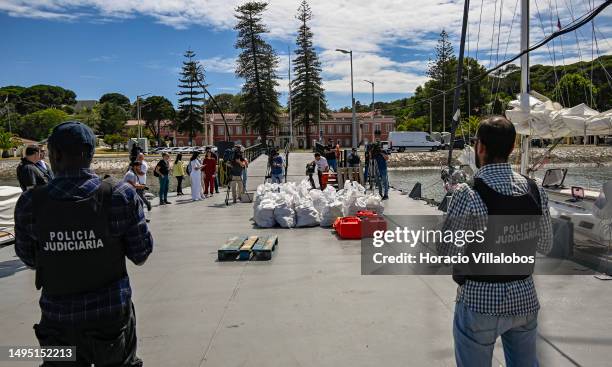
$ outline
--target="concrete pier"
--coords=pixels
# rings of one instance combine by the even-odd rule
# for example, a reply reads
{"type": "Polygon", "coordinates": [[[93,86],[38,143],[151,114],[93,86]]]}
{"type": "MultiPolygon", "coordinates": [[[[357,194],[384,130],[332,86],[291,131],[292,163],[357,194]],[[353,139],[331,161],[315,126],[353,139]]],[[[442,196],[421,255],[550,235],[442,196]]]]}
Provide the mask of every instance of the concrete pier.
{"type": "MultiPolygon", "coordinates": [[[[252,204],[224,204],[224,189],[221,194],[200,202],[190,202],[187,194],[170,205],[153,208],[150,227],[155,239],[154,252],[142,267],[129,266],[138,326],[139,354],[147,367],[252,366],[454,366],[452,323],[456,287],[449,276],[360,276],[360,241],[338,240],[331,230],[322,228],[286,229],[257,229],[250,220],[253,213],[252,204]],[[278,234],[280,246],[271,262],[217,262],[216,249],[229,237],[236,234],[278,234]]],[[[538,351],[541,366],[610,366],[610,348],[612,344],[612,284],[589,276],[538,276],[536,282],[542,308],[540,312],[538,351]]],[[[34,272],[24,268],[11,246],[0,250],[0,345],[37,345],[32,326],[39,319],[38,294],[34,287],[34,272]]],[[[387,214],[436,214],[436,209],[393,190],[385,204],[387,214]]],[[[299,182],[304,176],[305,164],[313,155],[304,153],[291,153],[288,180],[299,182]]],[[[266,157],[261,157],[250,165],[248,185],[251,191],[264,180],[266,157]]],[[[493,366],[504,366],[503,350],[499,344],[495,350],[493,366]]],[[[31,366],[35,364],[0,361],[0,366],[31,366]]]]}

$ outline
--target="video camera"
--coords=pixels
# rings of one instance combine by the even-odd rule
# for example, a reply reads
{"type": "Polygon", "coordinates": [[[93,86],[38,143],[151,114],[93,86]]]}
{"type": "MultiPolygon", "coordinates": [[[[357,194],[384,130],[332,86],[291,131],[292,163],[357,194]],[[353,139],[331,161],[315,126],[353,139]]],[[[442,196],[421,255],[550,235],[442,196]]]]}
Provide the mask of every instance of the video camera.
{"type": "Polygon", "coordinates": [[[242,153],[240,149],[241,148],[237,146],[235,147],[226,149],[223,154],[223,160],[226,162],[230,162],[242,157],[242,153]]]}

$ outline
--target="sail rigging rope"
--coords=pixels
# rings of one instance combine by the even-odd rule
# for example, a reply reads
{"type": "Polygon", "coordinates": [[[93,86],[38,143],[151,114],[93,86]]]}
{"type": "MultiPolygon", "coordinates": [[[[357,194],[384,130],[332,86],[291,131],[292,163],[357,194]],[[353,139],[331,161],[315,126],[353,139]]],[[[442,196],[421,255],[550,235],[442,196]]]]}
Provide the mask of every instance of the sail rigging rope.
{"type": "Polygon", "coordinates": [[[573,31],[579,28],[592,20],[610,5],[612,4],[612,0],[607,0],[588,13],[584,14],[575,21],[570,23],[561,29],[553,33],[512,57],[494,67],[487,70],[483,73],[459,84],[445,91],[428,98],[420,100],[402,107],[403,108],[410,107],[421,103],[426,102],[462,87],[467,83],[472,83],[481,80],[490,74],[519,59],[522,56],[540,48],[560,36],[573,31]]]}

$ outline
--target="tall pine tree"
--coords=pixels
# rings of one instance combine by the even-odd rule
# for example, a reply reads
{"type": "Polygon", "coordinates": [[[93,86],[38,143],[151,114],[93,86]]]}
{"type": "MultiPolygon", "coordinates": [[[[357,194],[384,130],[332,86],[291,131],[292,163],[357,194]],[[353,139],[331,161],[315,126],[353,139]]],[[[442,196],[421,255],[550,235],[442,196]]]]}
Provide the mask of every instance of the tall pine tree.
{"type": "Polygon", "coordinates": [[[178,115],[175,124],[176,131],[189,133],[189,144],[193,146],[193,137],[199,132],[203,132],[203,108],[202,104],[204,100],[202,96],[205,92],[198,86],[198,79],[203,82],[203,78],[204,72],[201,65],[194,59],[195,53],[191,50],[187,50],[184,55],[186,59],[183,63],[179,81],[179,100],[178,115]]]}
{"type": "Polygon", "coordinates": [[[300,21],[300,25],[296,41],[297,47],[295,52],[297,56],[294,61],[294,66],[295,78],[292,82],[291,100],[293,115],[293,120],[298,126],[303,126],[306,137],[306,145],[308,149],[311,143],[310,134],[310,125],[317,122],[319,118],[319,97],[321,101],[320,109],[322,114],[327,114],[327,108],[321,76],[321,65],[312,43],[313,34],[308,24],[312,17],[312,12],[306,0],[303,0],[299,8],[296,18],[300,21]]]}
{"type": "MultiPolygon", "coordinates": [[[[431,95],[436,95],[440,93],[432,88],[445,91],[454,86],[454,75],[457,63],[452,44],[450,43],[448,34],[445,30],[441,30],[440,37],[435,48],[435,60],[429,62],[428,66],[427,75],[431,79],[429,82],[430,84],[431,95]]],[[[443,121],[442,114],[443,110],[442,106],[444,97],[439,95],[438,100],[433,101],[439,108],[434,107],[432,115],[434,121],[443,121]]],[[[446,119],[448,127],[451,120],[449,114],[452,114],[453,92],[446,92],[446,110],[447,114],[446,119]]]]}
{"type": "Polygon", "coordinates": [[[241,51],[238,57],[237,67],[235,72],[238,77],[245,79],[242,89],[242,101],[241,112],[243,116],[243,124],[258,132],[261,138],[262,143],[267,144],[267,138],[271,128],[279,125],[280,106],[275,88],[278,84],[275,70],[278,64],[278,59],[271,45],[262,38],[268,31],[262,20],[262,15],[268,4],[264,2],[248,2],[236,8],[236,17],[238,22],[234,29],[238,32],[238,38],[235,47],[241,51]]]}

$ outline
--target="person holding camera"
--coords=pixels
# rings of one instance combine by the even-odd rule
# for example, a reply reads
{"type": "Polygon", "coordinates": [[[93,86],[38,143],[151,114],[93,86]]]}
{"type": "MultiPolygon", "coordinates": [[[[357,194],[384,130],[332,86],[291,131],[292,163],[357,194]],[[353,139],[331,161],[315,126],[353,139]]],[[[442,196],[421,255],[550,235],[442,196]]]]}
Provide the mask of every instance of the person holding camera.
{"type": "Polygon", "coordinates": [[[314,171],[316,171],[318,176],[319,185],[320,189],[323,189],[322,176],[323,172],[329,172],[329,165],[326,158],[322,156],[318,152],[314,154],[314,160],[310,164],[311,169],[307,166],[307,173],[309,176],[309,181],[313,189],[316,188],[313,178],[314,171]]]}
{"type": "Polygon", "coordinates": [[[141,162],[137,161],[133,161],[130,165],[129,169],[124,176],[123,181],[129,184],[133,187],[140,198],[147,208],[147,211],[151,211],[151,204],[149,200],[145,196],[145,190],[148,190],[148,188],[144,182],[142,182],[140,178],[142,173],[141,170],[141,162]]]}

